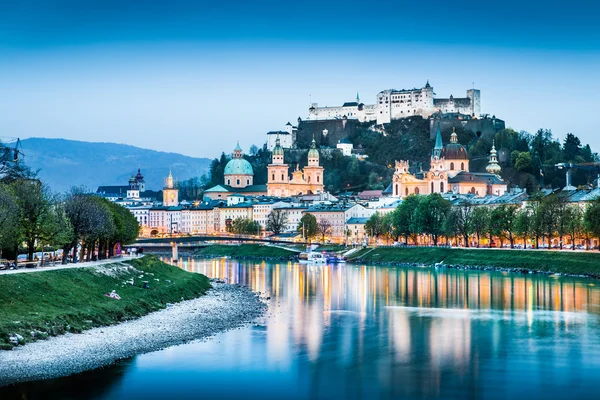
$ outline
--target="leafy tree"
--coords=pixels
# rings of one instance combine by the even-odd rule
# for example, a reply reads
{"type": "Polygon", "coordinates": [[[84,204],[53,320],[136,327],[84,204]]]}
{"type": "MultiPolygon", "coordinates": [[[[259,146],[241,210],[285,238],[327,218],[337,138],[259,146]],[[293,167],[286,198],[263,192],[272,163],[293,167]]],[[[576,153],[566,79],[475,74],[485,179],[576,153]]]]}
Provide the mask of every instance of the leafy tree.
{"type": "Polygon", "coordinates": [[[524,243],[524,248],[527,248],[527,241],[528,237],[532,234],[532,216],[531,209],[525,208],[518,211],[515,222],[515,235],[522,238],[524,243]]]}
{"type": "Polygon", "coordinates": [[[13,250],[18,246],[20,234],[20,210],[14,192],[10,186],[5,184],[0,183],[0,253],[3,248],[8,248],[13,250]]]}
{"type": "Polygon", "coordinates": [[[482,237],[488,231],[490,223],[490,208],[483,206],[478,206],[473,211],[473,215],[471,219],[471,225],[473,232],[477,238],[477,247],[478,247],[482,237]]]}
{"type": "Polygon", "coordinates": [[[231,228],[231,232],[237,234],[257,234],[260,229],[260,225],[256,222],[250,219],[246,218],[237,218],[232,221],[231,228]]]}
{"type": "Polygon", "coordinates": [[[440,194],[434,193],[423,198],[416,211],[415,220],[415,224],[418,233],[422,233],[430,235],[434,245],[437,246],[439,237],[444,233],[444,223],[447,215],[451,208],[451,203],[443,198],[440,194]]]}
{"type": "Polygon", "coordinates": [[[12,183],[12,186],[14,190],[16,202],[19,208],[19,213],[20,219],[19,224],[27,247],[28,257],[32,262],[35,248],[37,242],[53,234],[52,230],[53,226],[50,222],[51,205],[50,200],[50,193],[47,187],[37,180],[19,180],[12,183]]]}
{"type": "Polygon", "coordinates": [[[581,155],[582,151],[580,138],[571,133],[567,133],[567,134],[564,140],[562,149],[563,153],[564,160],[570,162],[579,162],[584,161],[581,155]]]}
{"type": "Polygon", "coordinates": [[[315,216],[311,214],[305,213],[300,220],[297,229],[298,232],[302,234],[304,238],[312,238],[316,236],[318,232],[318,225],[317,220],[315,216]]]}
{"type": "Polygon", "coordinates": [[[531,172],[533,163],[531,155],[529,152],[518,152],[514,164],[515,169],[520,172],[531,172]]]}
{"type": "Polygon", "coordinates": [[[375,212],[369,219],[365,224],[365,230],[368,236],[373,237],[377,239],[383,232],[383,219],[379,213],[380,212],[375,212]]]}
{"type": "Polygon", "coordinates": [[[588,205],[585,211],[584,218],[584,225],[585,229],[591,236],[595,237],[600,238],[600,199],[596,199],[589,204],[588,205]]]}
{"type": "Polygon", "coordinates": [[[459,211],[455,208],[451,208],[446,217],[444,223],[443,231],[443,235],[446,236],[446,243],[448,243],[450,238],[454,238],[460,235],[458,226],[459,224],[458,219],[459,219],[458,215],[459,211]]]}
{"type": "Polygon", "coordinates": [[[466,247],[469,247],[469,238],[473,232],[473,219],[474,209],[471,203],[465,200],[460,202],[457,206],[453,207],[455,231],[458,235],[462,236],[466,247]]]}
{"type": "Polygon", "coordinates": [[[511,248],[514,248],[514,241],[515,223],[517,212],[517,206],[503,204],[500,206],[493,209],[490,216],[490,227],[491,233],[499,238],[502,246],[504,239],[508,238],[510,243],[511,248]]]}
{"type": "Polygon", "coordinates": [[[269,215],[267,219],[266,228],[267,231],[271,231],[275,234],[280,234],[285,228],[288,222],[288,215],[286,211],[274,209],[269,215]]]}
{"type": "Polygon", "coordinates": [[[418,228],[415,223],[415,218],[416,212],[422,199],[422,196],[412,194],[403,199],[402,203],[393,211],[393,225],[395,233],[399,236],[405,236],[405,243],[408,244],[408,240],[410,236],[415,234],[418,232],[418,228]]]}
{"type": "Polygon", "coordinates": [[[394,214],[392,211],[391,213],[387,213],[383,216],[382,221],[382,231],[384,235],[395,242],[396,242],[398,238],[398,234],[396,232],[394,228],[394,214]]]}
{"type": "Polygon", "coordinates": [[[566,208],[563,215],[565,231],[570,237],[571,240],[572,250],[575,250],[575,241],[576,237],[582,233],[584,225],[583,224],[583,213],[580,207],[571,205],[566,208]]]}

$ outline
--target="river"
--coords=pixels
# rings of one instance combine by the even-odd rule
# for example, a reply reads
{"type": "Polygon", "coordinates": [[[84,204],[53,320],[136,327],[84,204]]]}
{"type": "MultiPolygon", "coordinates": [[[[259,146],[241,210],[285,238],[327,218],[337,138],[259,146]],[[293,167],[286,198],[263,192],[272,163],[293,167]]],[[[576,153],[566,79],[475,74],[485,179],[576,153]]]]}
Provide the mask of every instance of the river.
{"type": "Polygon", "coordinates": [[[113,366],[65,378],[24,384],[0,390],[0,396],[111,399],[206,399],[221,398],[299,399],[448,398],[494,399],[533,398],[596,398],[600,363],[600,282],[596,280],[426,268],[406,268],[354,265],[305,266],[290,262],[263,262],[220,259],[206,260],[187,259],[178,264],[184,269],[248,286],[270,297],[268,315],[256,324],[220,334],[208,340],[169,348],[123,361],[113,366]]]}

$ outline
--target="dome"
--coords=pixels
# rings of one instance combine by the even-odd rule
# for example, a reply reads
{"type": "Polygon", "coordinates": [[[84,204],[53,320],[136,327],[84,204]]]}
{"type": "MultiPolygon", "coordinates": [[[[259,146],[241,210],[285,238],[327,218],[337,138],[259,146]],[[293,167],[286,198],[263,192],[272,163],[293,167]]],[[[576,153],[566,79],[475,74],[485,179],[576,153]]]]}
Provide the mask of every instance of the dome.
{"type": "Polygon", "coordinates": [[[223,173],[226,175],[253,175],[253,170],[251,164],[246,160],[242,158],[234,158],[227,163],[223,173]]]}
{"type": "Polygon", "coordinates": [[[465,147],[457,143],[448,143],[443,149],[441,153],[441,157],[445,158],[447,160],[468,160],[468,155],[465,147]]]}

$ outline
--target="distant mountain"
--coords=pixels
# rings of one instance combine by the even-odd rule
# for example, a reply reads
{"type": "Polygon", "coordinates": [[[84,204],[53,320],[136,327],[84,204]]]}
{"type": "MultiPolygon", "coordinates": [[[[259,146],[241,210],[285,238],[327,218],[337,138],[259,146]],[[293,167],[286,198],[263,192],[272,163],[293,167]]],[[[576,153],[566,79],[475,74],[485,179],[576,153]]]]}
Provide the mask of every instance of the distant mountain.
{"type": "Polygon", "coordinates": [[[39,170],[38,177],[50,186],[55,192],[64,192],[72,186],[85,186],[94,191],[101,185],[127,185],[131,175],[136,173],[138,166],[145,178],[146,188],[150,190],[161,190],[170,169],[176,180],[182,181],[194,177],[199,177],[208,172],[211,160],[206,158],[197,158],[185,156],[180,154],[155,151],[122,144],[88,142],[60,139],[30,138],[21,141],[25,163],[35,170],[39,170]]]}

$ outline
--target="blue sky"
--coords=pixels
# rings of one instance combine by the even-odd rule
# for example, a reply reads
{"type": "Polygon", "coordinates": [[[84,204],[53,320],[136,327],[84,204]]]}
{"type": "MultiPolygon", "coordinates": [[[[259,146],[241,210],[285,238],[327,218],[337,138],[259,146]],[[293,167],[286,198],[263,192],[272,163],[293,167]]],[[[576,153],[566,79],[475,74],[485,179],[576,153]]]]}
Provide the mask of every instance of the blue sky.
{"type": "Polygon", "coordinates": [[[111,141],[196,156],[216,157],[221,151],[230,152],[238,139],[244,148],[265,142],[265,132],[283,128],[285,123],[307,115],[309,99],[322,105],[336,105],[354,98],[358,90],[364,102],[371,103],[380,89],[421,87],[428,78],[439,97],[462,96],[473,84],[482,91],[482,112],[498,115],[516,130],[534,131],[541,127],[551,129],[559,138],[572,131],[600,152],[600,143],[595,126],[600,88],[600,36],[596,27],[600,9],[590,1],[504,1],[500,2],[448,1],[411,2],[397,1],[364,2],[213,1],[52,1],[0,2],[0,137],[57,137],[95,141],[111,141]]]}

